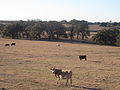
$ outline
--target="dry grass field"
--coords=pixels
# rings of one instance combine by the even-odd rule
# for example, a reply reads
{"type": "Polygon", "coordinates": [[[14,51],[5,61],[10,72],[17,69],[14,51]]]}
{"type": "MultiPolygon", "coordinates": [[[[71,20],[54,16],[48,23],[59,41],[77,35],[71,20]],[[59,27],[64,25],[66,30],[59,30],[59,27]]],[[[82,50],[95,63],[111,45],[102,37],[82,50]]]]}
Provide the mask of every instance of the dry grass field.
{"type": "Polygon", "coordinates": [[[104,46],[96,45],[92,44],[74,43],[58,42],[38,41],[22,40],[4,39],[0,39],[0,88],[5,88],[8,90],[120,90],[120,47],[104,46]],[[69,69],[73,71],[73,84],[74,85],[70,86],[71,85],[65,86],[65,80],[61,80],[59,84],[56,84],[56,79],[50,70],[52,67],[64,69],[69,69]],[[87,60],[79,60],[78,55],[83,55],[83,54],[87,55],[87,60]],[[3,46],[7,43],[10,43],[15,41],[16,45],[17,46],[3,46]],[[55,44],[59,43],[60,47],[55,44]]]}

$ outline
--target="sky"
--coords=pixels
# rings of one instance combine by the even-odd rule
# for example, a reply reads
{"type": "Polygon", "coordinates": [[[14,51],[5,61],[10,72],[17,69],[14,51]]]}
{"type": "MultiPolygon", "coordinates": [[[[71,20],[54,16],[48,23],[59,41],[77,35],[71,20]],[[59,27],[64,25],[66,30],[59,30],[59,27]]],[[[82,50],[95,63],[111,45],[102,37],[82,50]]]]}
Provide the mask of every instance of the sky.
{"type": "Polygon", "coordinates": [[[54,20],[58,21],[65,20],[69,21],[73,19],[81,20],[85,20],[91,22],[109,22],[111,19],[113,23],[114,22],[120,22],[120,0],[0,0],[0,20],[28,20],[39,19],[43,21],[47,21],[54,20]]]}

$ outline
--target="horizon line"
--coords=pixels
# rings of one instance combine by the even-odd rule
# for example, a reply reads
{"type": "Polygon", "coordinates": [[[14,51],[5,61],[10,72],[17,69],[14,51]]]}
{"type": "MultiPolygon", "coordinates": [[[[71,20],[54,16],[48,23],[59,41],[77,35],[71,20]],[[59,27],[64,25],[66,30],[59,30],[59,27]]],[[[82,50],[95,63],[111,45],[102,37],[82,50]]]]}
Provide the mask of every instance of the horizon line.
{"type": "Polygon", "coordinates": [[[30,21],[34,20],[38,21],[36,20],[41,21],[56,21],[61,22],[59,21],[64,21],[64,20],[68,22],[72,20],[75,20],[82,21],[82,20],[93,23],[94,22],[94,23],[101,22],[115,22],[120,23],[120,21],[112,21],[114,20],[104,21],[90,21],[82,19],[81,20],[77,19],[65,20],[66,19],[61,20],[63,19],[59,20],[54,20],[50,19],[52,20],[48,20],[36,19],[0,19],[0,21],[30,21]]]}

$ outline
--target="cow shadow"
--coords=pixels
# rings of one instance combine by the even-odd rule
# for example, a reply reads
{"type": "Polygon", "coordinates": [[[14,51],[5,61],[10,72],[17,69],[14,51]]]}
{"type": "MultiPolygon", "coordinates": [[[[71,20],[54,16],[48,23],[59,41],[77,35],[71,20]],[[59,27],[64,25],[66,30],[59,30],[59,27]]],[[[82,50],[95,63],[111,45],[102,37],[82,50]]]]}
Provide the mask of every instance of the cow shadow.
{"type": "Polygon", "coordinates": [[[74,85],[70,87],[77,88],[78,88],[90,90],[103,90],[99,88],[93,88],[81,86],[76,85],[74,85]]]}

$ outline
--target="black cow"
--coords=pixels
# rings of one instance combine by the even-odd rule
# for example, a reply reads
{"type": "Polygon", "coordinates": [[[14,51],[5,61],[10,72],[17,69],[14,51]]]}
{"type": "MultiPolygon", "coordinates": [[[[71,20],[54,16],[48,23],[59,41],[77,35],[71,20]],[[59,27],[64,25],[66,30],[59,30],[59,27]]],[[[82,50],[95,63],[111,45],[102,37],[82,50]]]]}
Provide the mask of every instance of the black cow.
{"type": "Polygon", "coordinates": [[[11,46],[15,45],[14,46],[17,44],[16,43],[12,43],[11,46]]]}
{"type": "Polygon", "coordinates": [[[10,44],[5,44],[5,46],[10,46],[10,44]]]}
{"type": "Polygon", "coordinates": [[[86,55],[79,55],[79,59],[82,60],[83,59],[87,60],[86,55]]]}
{"type": "Polygon", "coordinates": [[[0,89],[3,90],[7,90],[9,89],[3,88],[0,89]]]}

